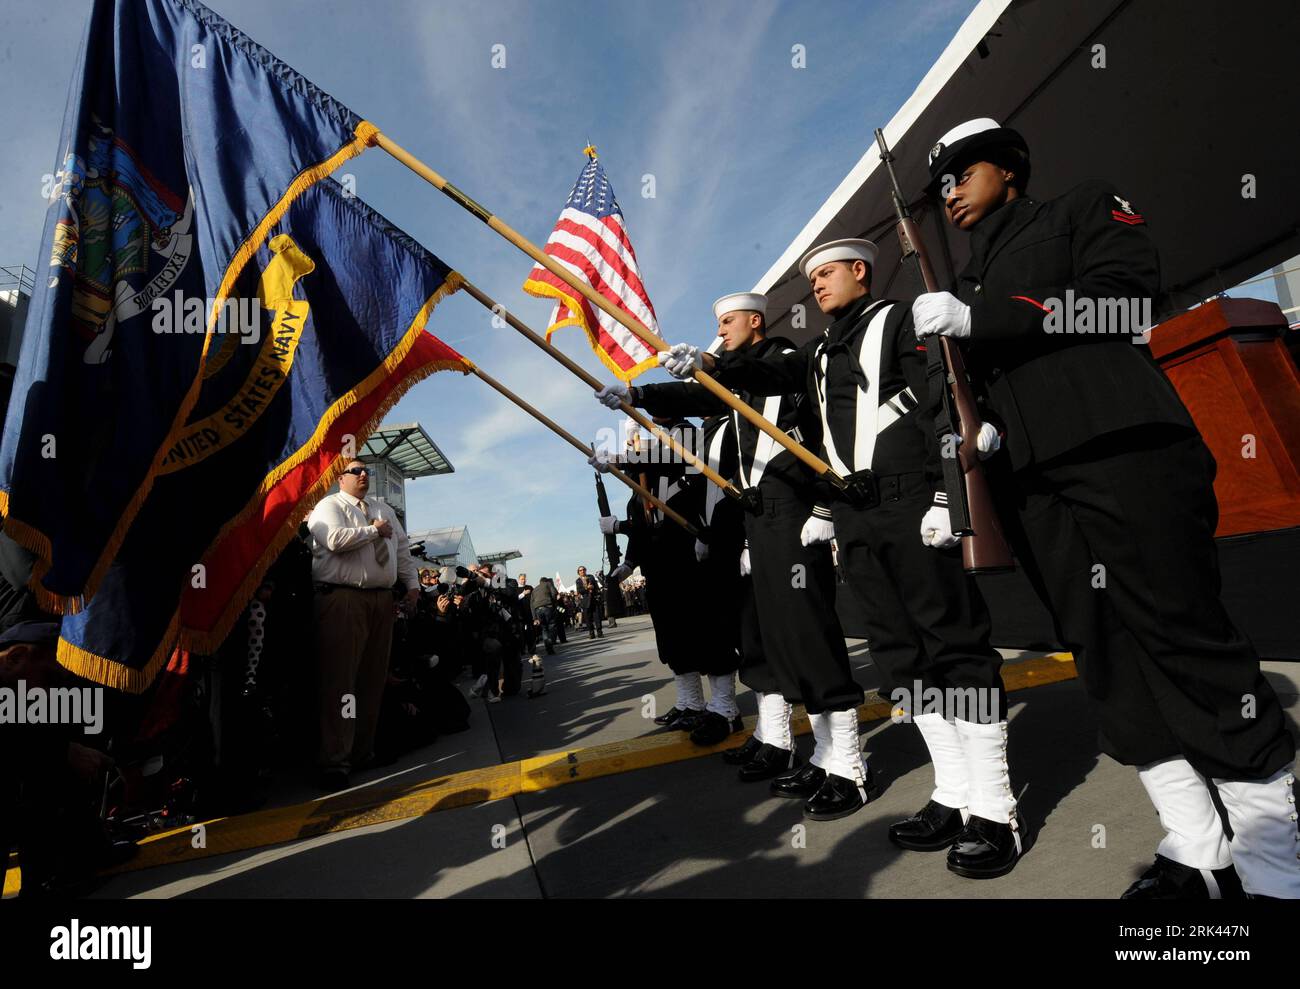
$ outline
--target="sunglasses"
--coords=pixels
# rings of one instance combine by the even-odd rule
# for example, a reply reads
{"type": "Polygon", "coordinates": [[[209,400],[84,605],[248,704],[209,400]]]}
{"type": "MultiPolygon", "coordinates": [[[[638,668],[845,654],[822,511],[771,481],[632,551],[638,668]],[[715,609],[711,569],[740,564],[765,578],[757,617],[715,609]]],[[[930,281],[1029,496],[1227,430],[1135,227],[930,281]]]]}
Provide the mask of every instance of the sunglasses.
{"type": "Polygon", "coordinates": [[[356,476],[366,475],[369,476],[371,472],[369,468],[365,467],[357,467],[353,468],[345,469],[344,473],[356,476]]]}

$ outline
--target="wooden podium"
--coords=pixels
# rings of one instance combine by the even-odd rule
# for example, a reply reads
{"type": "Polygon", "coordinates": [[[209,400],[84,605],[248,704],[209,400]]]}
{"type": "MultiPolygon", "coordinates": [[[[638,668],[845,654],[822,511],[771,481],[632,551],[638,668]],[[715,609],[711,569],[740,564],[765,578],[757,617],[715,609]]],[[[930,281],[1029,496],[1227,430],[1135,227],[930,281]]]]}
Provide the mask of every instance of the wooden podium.
{"type": "Polygon", "coordinates": [[[1219,465],[1214,489],[1221,509],[1216,536],[1228,536],[1300,526],[1300,372],[1283,339],[1288,323],[1277,304],[1255,299],[1217,299],[1153,327],[1150,339],[1151,352],[1177,389],[1219,465]]]}

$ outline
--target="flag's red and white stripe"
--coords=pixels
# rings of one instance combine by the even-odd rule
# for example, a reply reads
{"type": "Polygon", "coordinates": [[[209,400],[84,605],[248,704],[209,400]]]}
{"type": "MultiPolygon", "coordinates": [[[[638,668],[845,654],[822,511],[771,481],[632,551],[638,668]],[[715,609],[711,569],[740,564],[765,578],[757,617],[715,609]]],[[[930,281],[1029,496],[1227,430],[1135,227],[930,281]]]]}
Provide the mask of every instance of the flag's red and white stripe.
{"type": "MultiPolygon", "coordinates": [[[[640,276],[636,256],[611,192],[612,211],[589,212],[569,204],[562,212],[545,247],[546,254],[658,336],[658,325],[653,306],[640,276]]],[[[594,349],[615,374],[627,382],[647,368],[657,365],[656,349],[587,300],[552,272],[537,264],[530,273],[523,289],[531,294],[557,299],[548,330],[548,336],[563,325],[583,326],[594,349]]]]}

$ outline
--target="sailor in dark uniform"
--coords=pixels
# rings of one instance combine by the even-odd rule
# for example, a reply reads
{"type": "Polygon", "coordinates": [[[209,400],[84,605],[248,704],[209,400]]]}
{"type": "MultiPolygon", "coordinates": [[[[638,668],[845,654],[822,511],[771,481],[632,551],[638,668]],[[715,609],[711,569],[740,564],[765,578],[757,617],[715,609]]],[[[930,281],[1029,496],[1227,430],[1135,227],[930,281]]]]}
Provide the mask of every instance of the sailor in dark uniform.
{"type": "MultiPolygon", "coordinates": [[[[761,743],[739,771],[741,781],[770,780],[773,794],[803,800],[806,818],[829,821],[856,812],[879,792],[861,754],[856,707],[864,700],[861,687],[853,680],[844,637],[834,609],[834,574],[830,548],[831,525],[829,508],[815,503],[813,476],[809,468],[738,414],[730,412],[740,454],[737,475],[757,511],[745,513],[747,547],[741,552],[741,572],[751,572],[762,645],[759,655],[744,654],[740,679],[759,695],[761,743]],[[816,740],[810,765],[800,770],[790,728],[792,705],[803,702],[816,740]]],[[[789,341],[765,337],[765,297],[751,293],[737,293],[718,300],[713,307],[726,350],[744,350],[761,361],[795,350],[789,341]]],[[[623,399],[657,413],[712,415],[728,413],[727,407],[693,381],[632,387],[612,385],[596,395],[613,408],[623,399]]],[[[793,394],[756,398],[741,390],[738,397],[761,410],[764,417],[799,441],[815,442],[818,424],[800,386],[793,394]]]]}
{"type": "Polygon", "coordinates": [[[1120,302],[1152,299],[1160,288],[1158,255],[1140,211],[1107,182],[1089,180],[1054,200],[1037,201],[1026,194],[1030,160],[1023,136],[984,117],[952,128],[930,152],[930,175],[952,225],[971,235],[971,260],[959,278],[957,293],[926,293],[912,306],[917,335],[923,342],[936,333],[963,340],[972,376],[984,383],[989,416],[1005,432],[1006,471],[993,478],[1003,521],[1022,567],[1056,620],[1059,638],[1073,651],[1084,685],[1099,707],[1101,749],[1122,763],[1135,766],[1167,832],[1152,867],[1124,895],[1130,898],[1206,898],[1230,893],[1238,875],[1247,894],[1300,898],[1300,849],[1293,789],[1295,747],[1275,693],[1261,673],[1257,654],[1226,613],[1219,599],[1213,459],[1179,397],[1144,345],[1135,345],[1131,325],[1113,325],[1120,302]],[[1098,308],[1089,326],[1068,326],[1068,294],[1098,308]],[[1234,834],[1229,841],[1210,797],[1216,787],[1234,834]]]}
{"type": "MultiPolygon", "coordinates": [[[[864,239],[846,239],[815,246],[799,262],[820,307],[835,320],[824,334],[796,351],[764,361],[738,351],[700,361],[722,384],[761,395],[804,390],[821,420],[822,454],[836,472],[856,482],[857,496],[830,500],[841,569],[863,606],[871,657],[882,677],[882,693],[894,698],[920,730],[934,765],[935,786],[930,800],[916,815],[889,828],[890,839],[902,847],[918,851],[948,850],[948,868],[973,879],[1003,875],[1015,867],[1020,851],[1019,825],[1006,762],[1007,725],[999,655],[990,644],[990,616],[975,583],[964,573],[949,519],[932,402],[927,390],[927,354],[914,335],[910,307],[869,295],[877,245],[864,239]]],[[[680,345],[671,349],[670,373],[693,373],[696,348],[680,345]]],[[[997,431],[988,428],[980,441],[988,453],[995,449],[997,431]]]]}
{"type": "MultiPolygon", "coordinates": [[[[735,674],[739,665],[734,618],[737,606],[729,599],[719,599],[721,621],[695,623],[682,621],[684,615],[730,590],[730,585],[719,587],[713,583],[711,570],[690,533],[653,506],[644,506],[635,494],[629,502],[627,520],[605,517],[599,521],[602,532],[629,535],[624,565],[628,574],[638,564],[646,578],[646,596],[660,659],[674,672],[675,705],[655,722],[691,734],[692,741],[705,745],[716,744],[744,727],[735,699],[735,674]],[[702,687],[702,676],[710,679],[710,698],[706,703],[702,687]]],[[[654,437],[644,451],[615,459],[600,451],[589,460],[597,469],[606,470],[613,462],[647,478],[652,491],[668,506],[699,528],[705,511],[704,478],[654,437]]],[[[699,431],[689,421],[675,416],[655,419],[685,450],[697,451],[699,431]]]]}
{"type": "MultiPolygon", "coordinates": [[[[743,726],[735,698],[736,674],[741,663],[745,610],[753,617],[751,580],[740,573],[740,557],[745,543],[744,510],[717,485],[698,475],[697,488],[701,499],[700,512],[701,539],[696,541],[695,550],[701,573],[701,596],[707,612],[705,631],[718,639],[712,651],[720,660],[717,672],[709,672],[710,701],[696,728],[691,732],[691,741],[702,746],[718,745],[743,726]]],[[[726,478],[735,474],[738,457],[734,431],[728,416],[716,415],[705,419],[700,429],[701,445],[696,452],[707,465],[726,478]]]]}

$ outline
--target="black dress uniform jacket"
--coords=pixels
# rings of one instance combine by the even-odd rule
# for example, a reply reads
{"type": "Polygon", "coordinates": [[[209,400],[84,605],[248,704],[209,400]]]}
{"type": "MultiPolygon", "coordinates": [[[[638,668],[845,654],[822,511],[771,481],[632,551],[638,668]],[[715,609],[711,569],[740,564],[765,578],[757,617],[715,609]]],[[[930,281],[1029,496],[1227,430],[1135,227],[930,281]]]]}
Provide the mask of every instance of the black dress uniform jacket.
{"type": "MultiPolygon", "coordinates": [[[[733,416],[731,408],[695,382],[669,382],[636,387],[634,402],[656,416],[733,416]]],[[[816,448],[820,429],[815,407],[805,402],[802,387],[798,386],[784,392],[768,392],[758,395],[742,388],[735,391],[741,400],[761,411],[767,394],[785,394],[776,421],[777,427],[805,445],[816,448]]],[[[797,496],[811,496],[813,488],[809,471],[792,453],[779,447],[774,450],[762,476],[762,484],[777,487],[797,496]]],[[[794,344],[785,338],[769,337],[743,351],[752,361],[775,362],[781,359],[785,350],[794,350],[794,344]]],[[[746,470],[752,468],[760,431],[744,417],[739,417],[738,441],[740,460],[746,470]]]]}
{"type": "Polygon", "coordinates": [[[957,297],[972,307],[968,367],[974,379],[985,384],[991,417],[1006,428],[1005,447],[1013,469],[1057,456],[1106,433],[1134,426],[1159,423],[1196,428],[1175,390],[1144,346],[1124,334],[1047,332],[1044,322],[1053,299],[1065,304],[1068,289],[1077,300],[1155,300],[1160,282],[1158,255],[1142,218],[1109,182],[1089,181],[1046,203],[1022,196],[981,220],[972,231],[971,259],[960,276],[957,297]]]}
{"type": "Polygon", "coordinates": [[[1142,215],[1107,183],[1093,181],[1048,202],[1017,198],[981,220],[972,231],[972,260],[960,277],[959,297],[972,308],[967,366],[986,384],[989,410],[1003,424],[1010,464],[987,461],[1001,518],[1023,571],[1056,620],[1058,636],[1074,655],[1084,685],[1098,706],[1100,747],[1119,761],[1139,766],[1180,755],[1207,778],[1262,779],[1294,759],[1295,748],[1276,694],[1260,672],[1258,656],[1222,607],[1214,533],[1219,513],[1213,491],[1215,464],[1182,402],[1147,350],[1126,335],[1046,333],[1043,316],[1067,291],[1094,302],[1155,296],[1159,287],[1159,261],[1142,215]],[[1256,699],[1253,713],[1242,706],[1246,696],[1256,699]]]}
{"type": "Polygon", "coordinates": [[[874,508],[860,508],[832,495],[830,501],[842,575],[860,601],[872,660],[882,675],[882,689],[914,714],[915,688],[975,688],[987,701],[981,709],[946,709],[943,715],[974,721],[1000,721],[1005,707],[999,656],[989,644],[990,618],[976,586],[964,573],[956,551],[931,549],[920,541],[920,523],[943,479],[934,424],[934,401],[926,392],[927,349],[916,338],[909,304],[874,302],[865,295],[836,318],[825,334],[792,353],[759,362],[738,351],[721,358],[715,377],[729,387],[742,386],[760,394],[806,388],[808,404],[816,411],[825,394],[827,423],[837,451],[854,472],[869,466],[852,462],[860,401],[868,383],[859,357],[868,326],[886,304],[879,365],[879,403],[909,410],[878,433],[870,467],[876,477],[881,500],[874,508]],[[904,401],[904,389],[921,401],[904,401]]]}
{"type": "MultiPolygon", "coordinates": [[[[759,616],[757,636],[748,620],[740,680],[758,693],[776,692],[792,703],[802,702],[810,713],[848,709],[862,702],[863,691],[853,678],[843,634],[834,608],[835,582],[829,545],[802,546],[800,532],[811,513],[829,518],[829,509],[815,505],[816,486],[812,472],[787,450],[775,446],[757,485],[760,512],[743,516],[752,565],[753,608],[746,607],[746,614],[759,616]]],[[[695,382],[674,382],[635,388],[632,401],[656,415],[724,415],[735,418],[728,407],[695,382]]],[[[799,386],[782,395],[775,425],[814,450],[820,441],[818,415],[799,386]]],[[[739,467],[736,480],[748,484],[761,432],[741,416],[737,433],[739,467]]],[[[758,363],[778,359],[794,344],[774,336],[745,349],[758,363]]],[[[761,410],[765,399],[739,389],[739,398],[761,410]]]]}
{"type": "MultiPolygon", "coordinates": [[[[765,395],[803,391],[805,416],[813,421],[813,435],[820,437],[818,359],[824,351],[828,361],[823,385],[827,396],[827,417],[835,446],[842,457],[850,458],[854,449],[859,384],[865,388],[865,370],[859,366],[858,355],[875,300],[866,295],[835,321],[825,334],[791,352],[761,357],[741,350],[719,356],[715,378],[728,387],[756,397],[759,404],[765,395]]],[[[883,334],[880,367],[880,401],[884,403],[910,388],[909,411],[877,437],[872,469],[880,475],[920,471],[936,486],[943,480],[938,445],[926,415],[933,416],[926,380],[926,345],[917,341],[909,305],[891,304],[883,334]]],[[[825,444],[822,440],[816,448],[826,457],[825,444]]],[[[855,470],[867,465],[848,465],[855,470]]]]}

